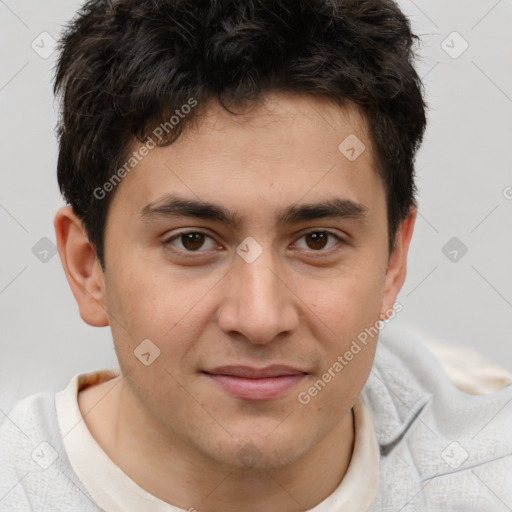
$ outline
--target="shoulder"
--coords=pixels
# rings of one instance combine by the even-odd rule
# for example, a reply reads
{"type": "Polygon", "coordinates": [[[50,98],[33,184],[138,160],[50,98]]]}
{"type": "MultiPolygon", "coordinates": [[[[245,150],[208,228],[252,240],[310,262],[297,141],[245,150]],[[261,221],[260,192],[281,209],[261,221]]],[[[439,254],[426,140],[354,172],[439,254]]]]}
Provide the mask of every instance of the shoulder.
{"type": "MultiPolygon", "coordinates": [[[[381,472],[383,485],[389,488],[381,493],[378,510],[385,510],[386,500],[391,500],[394,507],[408,503],[430,504],[429,510],[445,510],[448,504],[454,509],[491,510],[498,494],[507,503],[512,504],[512,387],[505,376],[497,390],[487,390],[487,394],[474,394],[483,389],[482,385],[493,372],[479,377],[475,374],[471,378],[477,386],[472,388],[472,393],[464,391],[435,354],[416,332],[401,326],[387,326],[381,335],[371,375],[363,392],[369,406],[381,451],[381,472]]],[[[472,372],[463,373],[464,363],[458,360],[459,369],[465,377],[472,372]]]]}
{"type": "Polygon", "coordinates": [[[1,457],[2,461],[18,462],[21,468],[29,468],[31,464],[29,460],[25,460],[22,455],[28,449],[36,449],[35,441],[39,439],[43,432],[45,436],[53,431],[55,424],[52,420],[55,418],[54,393],[50,391],[36,393],[19,400],[5,416],[0,426],[0,451],[1,455],[11,454],[18,457],[9,458],[1,457]]]}
{"type": "Polygon", "coordinates": [[[5,512],[22,512],[35,510],[74,511],[88,511],[95,512],[99,510],[88,497],[72,470],[63,445],[55,408],[55,393],[50,391],[36,393],[19,400],[5,416],[0,426],[0,511],[5,512]]]}
{"type": "Polygon", "coordinates": [[[48,428],[51,421],[52,392],[40,392],[20,399],[5,416],[0,426],[0,494],[3,498],[1,504],[1,510],[30,510],[30,500],[25,491],[25,484],[31,475],[36,475],[41,469],[41,465],[49,464],[53,455],[50,443],[42,444],[52,430],[48,428]]]}

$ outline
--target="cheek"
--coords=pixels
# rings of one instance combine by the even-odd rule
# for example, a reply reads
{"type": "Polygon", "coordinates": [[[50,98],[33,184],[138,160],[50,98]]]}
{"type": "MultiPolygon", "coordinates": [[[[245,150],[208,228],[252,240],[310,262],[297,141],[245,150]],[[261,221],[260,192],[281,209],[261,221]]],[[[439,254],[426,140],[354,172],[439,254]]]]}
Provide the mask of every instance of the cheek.
{"type": "MultiPolygon", "coordinates": [[[[114,341],[119,357],[124,359],[126,364],[139,363],[134,358],[134,351],[144,339],[150,339],[160,350],[159,361],[180,361],[187,353],[199,337],[211,315],[211,311],[207,309],[209,302],[205,296],[207,291],[214,287],[215,281],[212,276],[201,277],[185,272],[171,271],[169,267],[157,268],[147,265],[138,264],[136,258],[126,258],[126,263],[120,261],[119,267],[106,278],[107,304],[114,341]]],[[[138,258],[141,263],[144,258],[138,258]]]]}
{"type": "Polygon", "coordinates": [[[309,297],[308,304],[311,308],[325,323],[331,330],[336,342],[351,335],[357,335],[358,331],[375,322],[378,318],[382,300],[383,288],[383,280],[382,271],[372,266],[363,268],[352,269],[332,277],[328,282],[314,283],[308,286],[304,296],[309,297]]]}
{"type": "Polygon", "coordinates": [[[322,416],[322,424],[338,421],[340,417],[346,413],[348,404],[354,403],[361,391],[370,373],[375,353],[376,346],[374,342],[362,342],[355,338],[348,341],[340,340],[336,349],[330,352],[319,375],[309,381],[307,385],[302,388],[298,397],[300,403],[309,409],[311,418],[319,412],[322,416]]]}
{"type": "Polygon", "coordinates": [[[164,321],[169,327],[193,308],[194,304],[199,300],[207,284],[204,280],[194,279],[188,272],[179,272],[168,265],[164,266],[153,264],[150,258],[135,253],[119,260],[119,264],[109,276],[106,281],[107,293],[107,300],[112,312],[119,315],[133,327],[150,324],[158,330],[158,325],[164,321]]]}

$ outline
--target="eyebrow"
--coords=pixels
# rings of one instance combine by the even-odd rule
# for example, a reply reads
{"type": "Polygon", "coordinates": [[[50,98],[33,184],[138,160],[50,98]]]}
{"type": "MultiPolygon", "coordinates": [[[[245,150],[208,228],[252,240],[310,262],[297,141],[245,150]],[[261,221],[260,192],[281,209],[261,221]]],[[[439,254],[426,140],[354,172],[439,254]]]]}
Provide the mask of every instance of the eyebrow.
{"type": "MultiPolygon", "coordinates": [[[[239,228],[242,222],[242,218],[237,212],[232,212],[220,205],[200,200],[183,198],[175,195],[168,195],[163,198],[145,206],[140,213],[142,220],[149,221],[155,218],[190,217],[221,222],[233,228],[239,228]]],[[[277,219],[278,226],[323,218],[330,218],[364,220],[367,216],[368,208],[361,204],[346,198],[335,198],[314,203],[309,203],[298,205],[290,205],[279,212],[277,219]]]]}

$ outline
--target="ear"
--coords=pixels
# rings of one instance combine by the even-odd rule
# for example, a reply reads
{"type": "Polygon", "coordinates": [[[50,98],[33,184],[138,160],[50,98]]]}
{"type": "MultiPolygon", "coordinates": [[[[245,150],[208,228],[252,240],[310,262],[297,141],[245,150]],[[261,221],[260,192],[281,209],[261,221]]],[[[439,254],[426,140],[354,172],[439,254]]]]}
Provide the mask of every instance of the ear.
{"type": "Polygon", "coordinates": [[[93,245],[89,241],[88,236],[82,222],[74,213],[70,206],[65,206],[58,210],[55,216],[54,221],[58,251],[67,279],[79,308],[81,318],[89,325],[99,327],[108,325],[108,317],[105,306],[105,296],[104,275],[93,245]]]}
{"type": "Polygon", "coordinates": [[[389,258],[388,265],[385,278],[382,305],[380,315],[381,320],[386,319],[390,311],[392,311],[397,296],[405,281],[407,269],[407,259],[408,251],[414,228],[417,212],[416,208],[411,208],[408,215],[401,223],[395,237],[395,246],[389,258]]]}

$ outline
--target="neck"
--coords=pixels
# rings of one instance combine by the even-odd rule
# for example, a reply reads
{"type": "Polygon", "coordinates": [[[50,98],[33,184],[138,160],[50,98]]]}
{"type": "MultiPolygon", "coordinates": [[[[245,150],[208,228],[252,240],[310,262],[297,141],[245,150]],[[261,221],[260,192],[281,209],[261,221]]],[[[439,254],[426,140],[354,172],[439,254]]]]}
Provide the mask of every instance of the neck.
{"type": "Polygon", "coordinates": [[[124,380],[119,376],[106,382],[87,389],[79,393],[79,407],[89,430],[98,443],[116,465],[143,489],[163,501],[186,510],[197,510],[201,512],[237,512],[241,509],[247,512],[261,511],[298,512],[315,507],[331,494],[340,484],[348,468],[354,445],[354,423],[351,409],[331,431],[300,458],[281,467],[260,469],[248,467],[241,468],[223,465],[209,458],[162,426],[144,409],[142,410],[124,380]]]}

